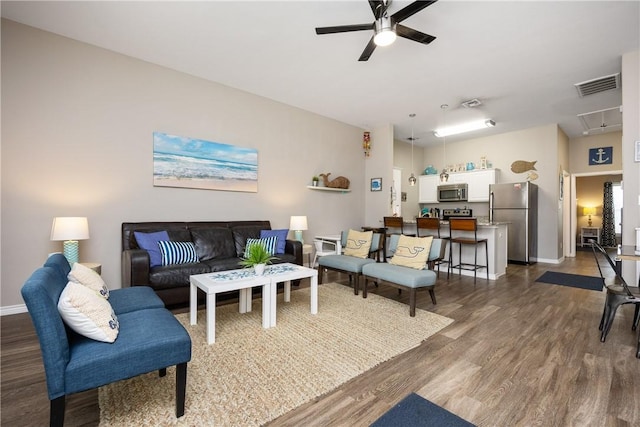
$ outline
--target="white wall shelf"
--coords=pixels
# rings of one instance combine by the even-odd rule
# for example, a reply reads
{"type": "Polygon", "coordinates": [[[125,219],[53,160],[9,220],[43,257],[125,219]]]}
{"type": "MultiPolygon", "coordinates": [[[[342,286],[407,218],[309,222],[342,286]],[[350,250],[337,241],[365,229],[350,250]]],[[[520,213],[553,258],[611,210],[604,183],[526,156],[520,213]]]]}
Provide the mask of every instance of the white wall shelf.
{"type": "Polygon", "coordinates": [[[336,192],[347,193],[351,191],[350,189],[332,188],[328,187],[312,186],[308,185],[307,188],[313,190],[336,192]]]}

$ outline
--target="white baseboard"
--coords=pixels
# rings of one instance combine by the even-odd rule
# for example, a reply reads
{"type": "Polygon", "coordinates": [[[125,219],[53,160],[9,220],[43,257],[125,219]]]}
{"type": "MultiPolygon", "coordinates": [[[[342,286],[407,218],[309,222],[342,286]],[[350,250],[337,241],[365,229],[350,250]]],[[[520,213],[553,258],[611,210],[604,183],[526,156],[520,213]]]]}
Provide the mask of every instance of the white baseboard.
{"type": "Polygon", "coordinates": [[[563,257],[560,259],[551,259],[537,258],[533,258],[532,256],[532,260],[533,260],[540,263],[557,264],[559,264],[563,262],[564,261],[564,257],[563,257]]]}
{"type": "Polygon", "coordinates": [[[20,304],[18,305],[0,307],[0,316],[10,315],[15,314],[24,313],[28,311],[26,305],[24,304],[20,304]]]}

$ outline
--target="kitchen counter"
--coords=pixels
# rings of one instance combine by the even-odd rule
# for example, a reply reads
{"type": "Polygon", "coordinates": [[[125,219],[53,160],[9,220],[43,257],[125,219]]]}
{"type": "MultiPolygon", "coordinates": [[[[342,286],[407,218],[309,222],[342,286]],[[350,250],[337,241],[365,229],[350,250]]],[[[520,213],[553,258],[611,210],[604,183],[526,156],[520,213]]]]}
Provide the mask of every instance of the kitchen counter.
{"type": "MultiPolygon", "coordinates": [[[[508,222],[478,222],[477,238],[487,238],[489,258],[488,262],[489,270],[489,280],[495,280],[506,274],[507,262],[508,222]]],[[[462,257],[464,262],[473,262],[474,254],[474,250],[472,246],[468,245],[464,245],[462,249],[462,257]]],[[[404,233],[416,235],[416,220],[406,220],[404,223],[404,233]]],[[[447,220],[441,220],[441,237],[450,237],[449,224],[447,220]]],[[[483,247],[479,246],[478,255],[478,264],[484,264],[485,255],[483,247]]],[[[468,236],[473,237],[473,232],[455,232],[454,236],[468,236]]],[[[486,277],[486,271],[483,269],[478,271],[478,278],[486,277]]],[[[462,270],[461,275],[473,276],[473,271],[462,270]]],[[[457,255],[458,251],[457,244],[454,253],[454,264],[458,263],[457,255]]],[[[446,259],[448,259],[450,246],[448,244],[447,248],[446,259]]],[[[453,273],[458,274],[457,268],[453,273]]],[[[393,228],[388,231],[393,232],[393,228]]]]}

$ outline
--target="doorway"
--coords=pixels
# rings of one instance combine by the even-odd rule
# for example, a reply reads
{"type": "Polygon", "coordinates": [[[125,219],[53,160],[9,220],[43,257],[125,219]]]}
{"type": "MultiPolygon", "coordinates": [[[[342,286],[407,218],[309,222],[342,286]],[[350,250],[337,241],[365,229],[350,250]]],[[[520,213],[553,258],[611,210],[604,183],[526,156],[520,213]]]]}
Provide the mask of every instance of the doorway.
{"type": "Polygon", "coordinates": [[[574,257],[582,229],[589,226],[589,217],[591,217],[591,227],[602,229],[602,204],[603,182],[608,181],[614,182],[614,208],[616,229],[615,231],[617,240],[619,243],[621,234],[622,196],[622,183],[623,177],[621,170],[593,173],[580,173],[571,175],[571,214],[570,218],[571,224],[570,253],[566,255],[574,257]],[[590,208],[595,208],[595,214],[589,215],[584,209],[585,207],[590,208]]]}
{"type": "Polygon", "coordinates": [[[391,213],[393,216],[402,217],[401,204],[401,197],[402,169],[394,167],[393,172],[393,181],[391,189],[391,213]]]}

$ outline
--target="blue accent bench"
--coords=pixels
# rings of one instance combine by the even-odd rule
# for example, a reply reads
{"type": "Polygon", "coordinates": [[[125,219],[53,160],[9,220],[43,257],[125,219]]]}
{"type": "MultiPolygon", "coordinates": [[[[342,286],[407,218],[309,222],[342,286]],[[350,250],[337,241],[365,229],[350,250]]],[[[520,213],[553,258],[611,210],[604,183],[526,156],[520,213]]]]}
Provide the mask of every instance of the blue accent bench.
{"type": "Polygon", "coordinates": [[[60,296],[68,281],[67,276],[71,268],[63,254],[55,254],[48,258],[44,266],[36,270],[22,287],[21,291],[39,339],[44,364],[50,407],[50,426],[62,426],[64,422],[65,402],[66,395],[99,387],[114,382],[157,370],[161,376],[165,376],[167,367],[176,365],[176,418],[184,415],[187,369],[187,364],[191,359],[191,340],[186,330],[164,306],[163,302],[150,287],[141,286],[110,291],[109,302],[117,316],[120,327],[117,339],[112,343],[99,342],[77,334],[65,325],[58,311],[57,304],[60,296]]]}
{"type": "MultiPolygon", "coordinates": [[[[424,289],[428,290],[434,305],[436,304],[435,289],[437,274],[433,271],[433,267],[436,260],[441,259],[446,248],[446,240],[434,238],[430,250],[428,261],[423,270],[418,270],[413,268],[385,263],[373,263],[367,264],[362,267],[362,276],[364,281],[363,294],[363,298],[367,298],[367,287],[368,281],[373,281],[377,284],[383,282],[391,286],[397,287],[400,291],[403,289],[408,289],[410,293],[410,316],[415,318],[416,294],[417,289],[424,289]]],[[[389,247],[393,252],[397,245],[399,236],[391,236],[389,247]]]]}

